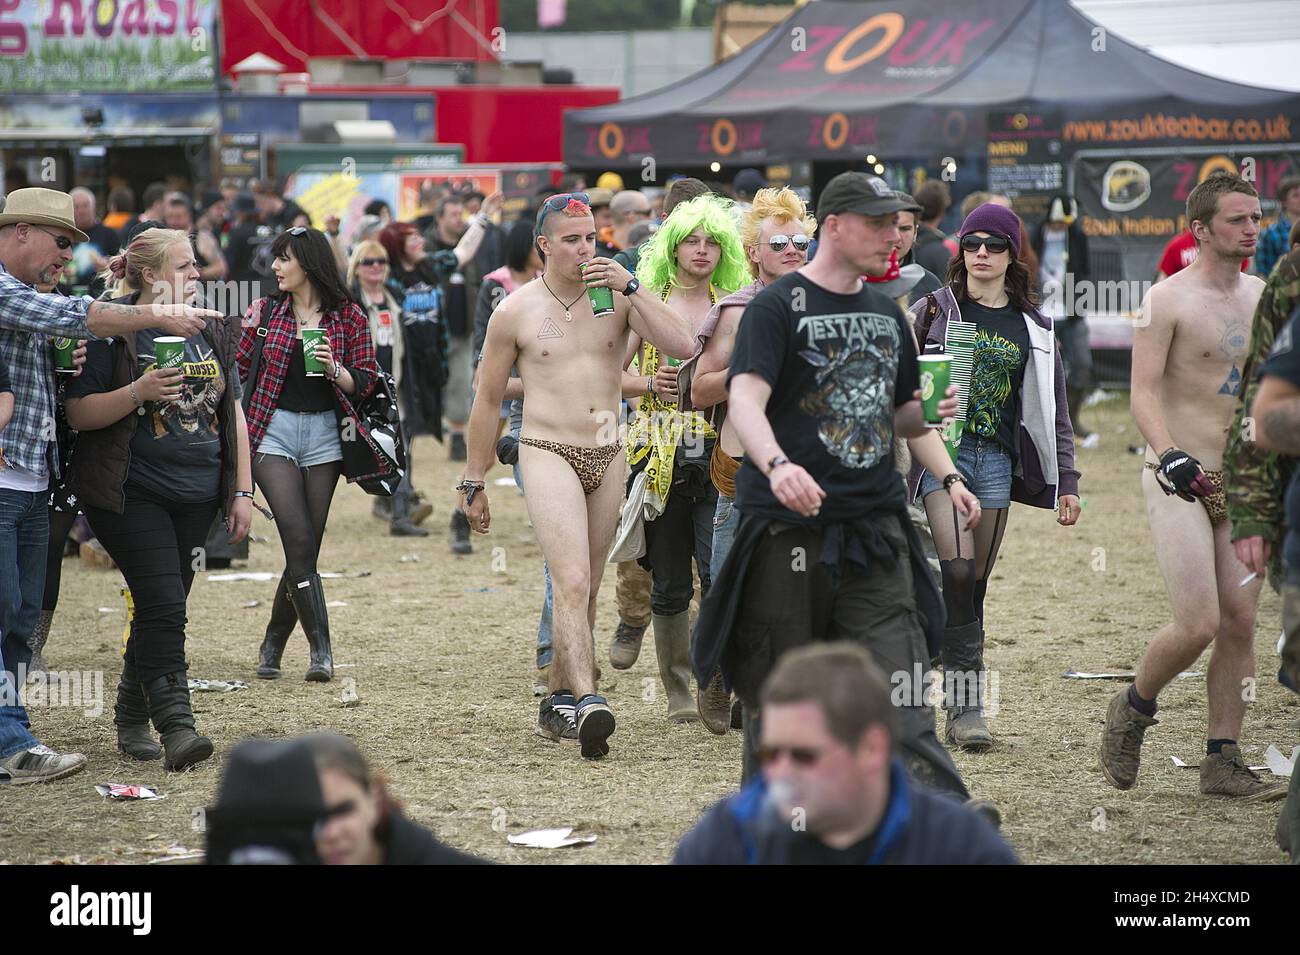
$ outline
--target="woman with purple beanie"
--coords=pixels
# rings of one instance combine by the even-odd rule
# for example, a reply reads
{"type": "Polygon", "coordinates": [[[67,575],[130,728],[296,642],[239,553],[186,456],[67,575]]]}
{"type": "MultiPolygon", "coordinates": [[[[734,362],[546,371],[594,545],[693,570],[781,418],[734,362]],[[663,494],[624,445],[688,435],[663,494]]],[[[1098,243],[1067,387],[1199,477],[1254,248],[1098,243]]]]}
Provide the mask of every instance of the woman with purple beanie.
{"type": "Polygon", "coordinates": [[[911,309],[921,354],[969,355],[969,382],[960,381],[958,361],[954,361],[954,379],[967,399],[955,457],[961,478],[980,499],[984,517],[974,530],[964,531],[939,480],[914,464],[909,481],[910,498],[924,501],[940,563],[947,621],[942,652],[945,680],[946,738],[950,744],[971,751],[984,751],[994,743],[983,713],[987,687],[983,664],[985,591],[1004,535],[1011,501],[1056,510],[1058,524],[1075,525],[1080,512],[1072,430],[1067,408],[1065,376],[1050,322],[1038,309],[1030,294],[1031,275],[1018,259],[1022,234],[1020,218],[1007,207],[986,203],[971,211],[959,230],[960,249],[948,265],[945,287],[918,300],[911,309]]]}

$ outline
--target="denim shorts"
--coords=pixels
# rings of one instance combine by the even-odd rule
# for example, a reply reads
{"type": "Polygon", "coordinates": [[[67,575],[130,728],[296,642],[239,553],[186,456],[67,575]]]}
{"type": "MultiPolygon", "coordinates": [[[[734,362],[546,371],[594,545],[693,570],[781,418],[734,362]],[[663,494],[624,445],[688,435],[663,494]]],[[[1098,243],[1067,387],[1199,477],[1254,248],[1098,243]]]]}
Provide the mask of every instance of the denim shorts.
{"type": "MultiPolygon", "coordinates": [[[[956,468],[962,475],[969,489],[979,498],[982,509],[989,510],[1009,507],[1012,476],[1012,462],[1009,453],[997,443],[970,433],[964,433],[959,446],[956,468]]],[[[942,481],[926,470],[921,481],[918,496],[922,500],[934,491],[943,489],[942,481]]]]}
{"type": "Polygon", "coordinates": [[[278,455],[288,458],[301,468],[342,460],[342,448],[334,411],[302,413],[276,409],[256,453],[278,455]]]}

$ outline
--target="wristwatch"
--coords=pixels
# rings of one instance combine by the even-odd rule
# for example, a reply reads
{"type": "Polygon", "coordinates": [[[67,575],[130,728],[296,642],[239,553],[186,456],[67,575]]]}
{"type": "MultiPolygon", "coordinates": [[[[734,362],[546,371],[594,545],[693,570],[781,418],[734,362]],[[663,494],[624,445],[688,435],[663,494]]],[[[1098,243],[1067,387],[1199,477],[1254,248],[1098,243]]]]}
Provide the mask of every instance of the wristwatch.
{"type": "Polygon", "coordinates": [[[782,464],[790,463],[788,457],[781,455],[777,455],[768,460],[768,474],[769,476],[774,469],[782,464]]]}
{"type": "Polygon", "coordinates": [[[634,275],[628,283],[622,293],[625,296],[630,296],[636,293],[640,287],[640,283],[634,275]]]}

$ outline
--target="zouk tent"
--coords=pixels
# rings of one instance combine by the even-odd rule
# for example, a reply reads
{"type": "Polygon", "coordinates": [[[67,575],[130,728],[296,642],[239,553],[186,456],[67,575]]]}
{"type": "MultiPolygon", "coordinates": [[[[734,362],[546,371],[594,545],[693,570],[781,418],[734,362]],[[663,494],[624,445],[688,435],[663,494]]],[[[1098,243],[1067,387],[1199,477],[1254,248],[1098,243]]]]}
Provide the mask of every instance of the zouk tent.
{"type": "Polygon", "coordinates": [[[1179,219],[1188,190],[1215,167],[1242,169],[1252,174],[1262,195],[1271,199],[1278,179],[1296,168],[1300,149],[1300,94],[1221,81],[1162,60],[1110,33],[1062,0],[927,0],[923,2],[820,2],[806,4],[734,58],[656,92],[608,106],[570,112],[566,118],[565,161],[575,169],[639,168],[661,177],[673,171],[810,163],[813,192],[844,168],[862,168],[868,154],[887,168],[886,177],[897,187],[910,187],[926,175],[948,178],[955,198],[984,187],[1014,196],[1017,209],[1031,221],[1042,216],[1051,193],[1073,188],[1097,252],[1098,278],[1150,278],[1161,247],[1186,225],[1179,219]]]}

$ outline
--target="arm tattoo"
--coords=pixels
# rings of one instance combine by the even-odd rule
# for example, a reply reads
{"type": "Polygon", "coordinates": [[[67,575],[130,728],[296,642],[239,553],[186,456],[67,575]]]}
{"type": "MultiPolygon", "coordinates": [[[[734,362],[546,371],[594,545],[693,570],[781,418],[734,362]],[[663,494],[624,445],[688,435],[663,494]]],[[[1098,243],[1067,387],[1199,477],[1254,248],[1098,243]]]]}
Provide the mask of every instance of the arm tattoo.
{"type": "Polygon", "coordinates": [[[1292,398],[1281,403],[1263,416],[1261,423],[1271,442],[1280,453],[1293,456],[1300,455],[1300,399],[1292,398]]]}

